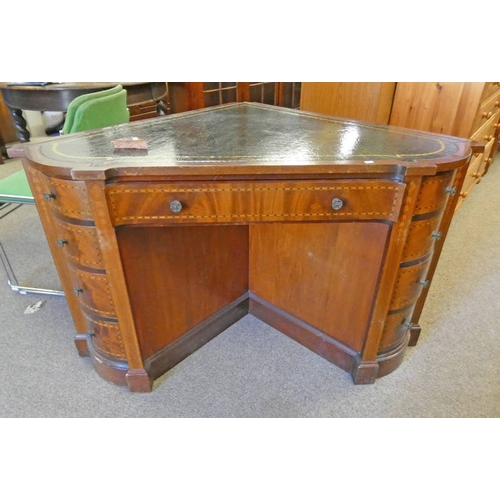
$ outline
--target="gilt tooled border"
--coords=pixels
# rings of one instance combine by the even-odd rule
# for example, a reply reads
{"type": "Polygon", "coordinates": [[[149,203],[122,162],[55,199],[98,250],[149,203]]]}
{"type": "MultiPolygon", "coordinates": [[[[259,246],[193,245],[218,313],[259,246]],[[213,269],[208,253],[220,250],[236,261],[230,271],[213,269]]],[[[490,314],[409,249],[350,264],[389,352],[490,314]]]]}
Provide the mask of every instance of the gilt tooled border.
{"type": "Polygon", "coordinates": [[[393,217],[399,198],[401,188],[398,186],[334,186],[330,187],[303,187],[261,188],[194,188],[160,189],[151,188],[119,189],[109,193],[114,219],[117,222],[122,222],[134,220],[175,220],[233,218],[238,218],[249,219],[257,217],[316,217],[320,216],[343,217],[353,215],[364,216],[378,216],[393,217]],[[349,212],[299,213],[252,214],[221,214],[199,215],[168,215],[118,216],[118,211],[115,202],[115,197],[120,194],[127,193],[179,193],[202,192],[237,192],[280,191],[328,191],[351,190],[389,190],[396,191],[391,208],[389,212],[349,212]]]}

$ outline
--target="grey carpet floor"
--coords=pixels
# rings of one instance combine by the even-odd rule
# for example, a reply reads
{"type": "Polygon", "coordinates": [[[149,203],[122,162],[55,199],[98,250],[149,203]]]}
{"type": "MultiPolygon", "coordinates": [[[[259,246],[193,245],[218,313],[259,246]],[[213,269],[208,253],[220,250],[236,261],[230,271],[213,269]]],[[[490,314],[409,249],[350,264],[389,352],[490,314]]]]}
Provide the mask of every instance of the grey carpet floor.
{"type": "MultiPolygon", "coordinates": [[[[422,332],[418,346],[408,349],[403,363],[397,371],[367,386],[354,386],[349,375],[252,316],[245,317],[156,381],[152,394],[135,394],[106,382],[95,373],[88,359],[79,357],[73,343],[74,328],[65,299],[56,297],[22,296],[11,291],[4,282],[4,270],[0,270],[0,417],[192,417],[309,418],[356,417],[360,418],[391,417],[500,417],[500,411],[500,156],[489,172],[458,211],[451,227],[421,321],[422,332]],[[43,299],[42,307],[34,314],[24,314],[25,308],[43,299]]],[[[59,284],[34,207],[24,207],[0,222],[0,236],[22,281],[29,284],[55,287],[59,284]]]]}

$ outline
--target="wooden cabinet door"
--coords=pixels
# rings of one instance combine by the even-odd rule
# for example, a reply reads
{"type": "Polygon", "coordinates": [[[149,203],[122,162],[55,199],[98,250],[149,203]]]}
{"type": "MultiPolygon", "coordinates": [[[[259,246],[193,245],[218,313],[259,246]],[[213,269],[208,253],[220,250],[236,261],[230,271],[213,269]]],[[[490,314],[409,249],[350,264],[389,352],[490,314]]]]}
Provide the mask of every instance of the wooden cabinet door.
{"type": "Polygon", "coordinates": [[[378,124],[388,125],[396,83],[392,82],[302,82],[300,109],[306,111],[365,121],[378,124]]]}
{"type": "Polygon", "coordinates": [[[446,82],[442,83],[428,82],[398,82],[395,93],[392,111],[389,124],[404,127],[467,138],[470,136],[485,84],[481,82],[446,82]]]}
{"type": "Polygon", "coordinates": [[[256,102],[298,109],[300,102],[301,83],[297,82],[168,82],[172,109],[174,113],[198,109],[235,102],[256,102]]]}

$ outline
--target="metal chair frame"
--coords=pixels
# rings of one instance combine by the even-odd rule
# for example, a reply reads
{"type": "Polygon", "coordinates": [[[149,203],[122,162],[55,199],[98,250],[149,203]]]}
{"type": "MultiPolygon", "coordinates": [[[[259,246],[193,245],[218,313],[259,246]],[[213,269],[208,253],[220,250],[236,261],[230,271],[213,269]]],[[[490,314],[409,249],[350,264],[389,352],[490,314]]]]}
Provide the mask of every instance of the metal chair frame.
{"type": "MultiPolygon", "coordinates": [[[[65,296],[64,292],[59,290],[32,287],[20,285],[9,259],[2,243],[0,241],[0,259],[7,275],[7,284],[12,290],[20,294],[25,295],[29,293],[59,296],[65,296]]],[[[25,203],[3,203],[0,207],[0,220],[15,211],[23,205],[34,204],[33,199],[29,200],[25,203]]]]}

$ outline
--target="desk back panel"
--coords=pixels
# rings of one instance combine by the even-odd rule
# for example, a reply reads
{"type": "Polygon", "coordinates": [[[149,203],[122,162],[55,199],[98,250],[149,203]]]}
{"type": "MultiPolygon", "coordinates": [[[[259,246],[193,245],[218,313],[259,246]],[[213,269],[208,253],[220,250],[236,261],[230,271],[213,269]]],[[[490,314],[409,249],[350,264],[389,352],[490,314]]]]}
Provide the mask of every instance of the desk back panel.
{"type": "Polygon", "coordinates": [[[125,226],[117,229],[117,237],[139,341],[143,358],[147,359],[188,332],[194,327],[248,292],[248,227],[242,226],[143,227],[125,226]]]}
{"type": "Polygon", "coordinates": [[[357,352],[361,352],[366,336],[379,280],[380,265],[383,258],[390,227],[388,223],[365,222],[347,223],[330,223],[262,224],[252,226],[250,233],[250,289],[253,294],[307,323],[357,352]]]}

